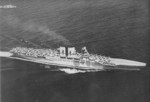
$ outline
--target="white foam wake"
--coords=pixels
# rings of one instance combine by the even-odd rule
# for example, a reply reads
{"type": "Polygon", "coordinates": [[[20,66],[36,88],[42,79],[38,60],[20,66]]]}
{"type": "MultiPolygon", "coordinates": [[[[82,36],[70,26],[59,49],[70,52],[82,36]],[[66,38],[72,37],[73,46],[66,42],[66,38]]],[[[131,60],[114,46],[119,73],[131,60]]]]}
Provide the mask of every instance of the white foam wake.
{"type": "Polygon", "coordinates": [[[61,71],[63,71],[68,74],[83,73],[87,72],[85,71],[73,69],[63,68],[58,69],[61,71]]]}

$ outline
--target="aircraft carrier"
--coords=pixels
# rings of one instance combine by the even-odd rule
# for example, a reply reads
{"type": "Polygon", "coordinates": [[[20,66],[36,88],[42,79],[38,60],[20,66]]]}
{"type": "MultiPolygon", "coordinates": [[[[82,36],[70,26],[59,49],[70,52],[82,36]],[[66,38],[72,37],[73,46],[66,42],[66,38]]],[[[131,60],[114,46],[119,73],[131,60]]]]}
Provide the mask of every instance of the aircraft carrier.
{"type": "Polygon", "coordinates": [[[109,70],[117,70],[115,69],[124,70],[139,70],[147,65],[146,64],[146,63],[135,61],[123,59],[117,58],[112,58],[100,55],[95,54],[91,54],[88,52],[86,47],[84,47],[82,48],[80,53],[76,51],[75,47],[60,47],[56,49],[41,49],[33,48],[19,47],[15,47],[17,48],[13,48],[8,52],[1,52],[3,56],[2,57],[6,56],[4,55],[9,55],[9,58],[17,59],[22,60],[29,61],[46,65],[51,66],[57,66],[61,67],[61,70],[70,69],[80,70],[85,71],[85,70],[87,71],[92,70],[90,71],[96,70],[100,71],[109,70]]]}

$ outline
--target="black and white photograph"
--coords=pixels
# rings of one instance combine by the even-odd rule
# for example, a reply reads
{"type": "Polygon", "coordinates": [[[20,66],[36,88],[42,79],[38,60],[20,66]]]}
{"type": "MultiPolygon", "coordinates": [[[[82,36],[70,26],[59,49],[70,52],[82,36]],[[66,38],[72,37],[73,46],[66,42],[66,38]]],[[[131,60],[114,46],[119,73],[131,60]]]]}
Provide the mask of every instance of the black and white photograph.
{"type": "Polygon", "coordinates": [[[149,0],[0,0],[0,102],[150,102],[150,52],[150,25],[149,21],[150,17],[149,0]]]}

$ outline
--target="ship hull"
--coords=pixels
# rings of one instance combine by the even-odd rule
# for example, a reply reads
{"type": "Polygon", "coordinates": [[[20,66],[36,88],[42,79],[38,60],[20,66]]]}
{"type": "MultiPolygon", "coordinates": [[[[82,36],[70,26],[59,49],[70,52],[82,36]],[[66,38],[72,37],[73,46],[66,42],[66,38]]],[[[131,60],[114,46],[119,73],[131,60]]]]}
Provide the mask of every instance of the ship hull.
{"type": "Polygon", "coordinates": [[[80,63],[79,61],[66,59],[62,58],[53,58],[53,57],[49,59],[41,58],[32,57],[28,56],[20,56],[24,59],[29,61],[29,60],[33,62],[44,64],[51,66],[57,66],[63,68],[63,67],[66,68],[78,69],[83,70],[97,70],[102,71],[117,70],[133,70],[138,71],[144,67],[146,66],[146,64],[141,62],[134,61],[123,59],[111,58],[111,62],[115,63],[117,65],[110,65],[104,64],[106,65],[102,64],[93,62],[89,62],[91,63],[85,61],[85,62],[80,63]]]}
{"type": "Polygon", "coordinates": [[[103,64],[102,66],[100,63],[98,63],[86,61],[81,62],[76,60],[63,58],[53,58],[47,59],[41,58],[37,58],[24,56],[24,58],[30,60],[38,62],[44,63],[48,65],[58,66],[63,67],[73,68],[80,69],[84,69],[82,70],[87,69],[91,69],[104,70],[103,64]]]}

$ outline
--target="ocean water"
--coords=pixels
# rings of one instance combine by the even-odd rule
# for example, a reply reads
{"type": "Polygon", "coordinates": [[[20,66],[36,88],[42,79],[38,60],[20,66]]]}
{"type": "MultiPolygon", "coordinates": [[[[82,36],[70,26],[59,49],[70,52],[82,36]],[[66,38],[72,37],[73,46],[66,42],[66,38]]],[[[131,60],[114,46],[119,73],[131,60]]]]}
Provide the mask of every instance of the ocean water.
{"type": "Polygon", "coordinates": [[[139,61],[147,63],[146,68],[140,71],[105,71],[82,73],[70,74],[60,71],[52,71],[39,64],[4,58],[0,58],[1,74],[1,101],[4,102],[150,102],[150,89],[149,44],[149,8],[147,0],[97,0],[88,1],[84,0],[27,0],[29,1],[23,0],[3,0],[0,5],[12,4],[17,7],[13,9],[0,9],[0,50],[9,50],[14,47],[20,46],[27,47],[56,48],[63,45],[68,46],[75,46],[79,52],[83,46],[87,46],[88,51],[91,53],[104,55],[117,58],[121,58],[139,61]]]}
{"type": "Polygon", "coordinates": [[[149,91],[150,88],[149,83],[150,85],[149,76],[149,70],[133,71],[111,71],[91,72],[83,73],[69,74],[59,71],[50,71],[50,70],[43,67],[42,65],[33,63],[16,60],[12,60],[3,58],[1,61],[4,64],[1,70],[1,101],[4,102],[61,102],[97,102],[101,101],[106,102],[141,102],[149,102],[149,96],[150,92],[149,91]]]}

